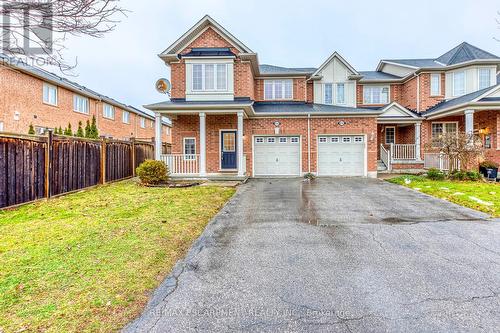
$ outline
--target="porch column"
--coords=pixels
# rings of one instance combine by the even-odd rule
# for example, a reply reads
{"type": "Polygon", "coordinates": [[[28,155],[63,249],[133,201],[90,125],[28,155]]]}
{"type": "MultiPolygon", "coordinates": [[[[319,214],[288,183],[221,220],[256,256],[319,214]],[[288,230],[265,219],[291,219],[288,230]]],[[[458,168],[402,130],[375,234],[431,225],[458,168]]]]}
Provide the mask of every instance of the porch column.
{"type": "Polygon", "coordinates": [[[237,158],[238,164],[238,176],[244,176],[244,167],[243,162],[244,164],[243,156],[244,158],[243,149],[243,132],[244,134],[243,127],[243,112],[238,112],[237,117],[237,150],[238,154],[237,158]]]}
{"type": "Polygon", "coordinates": [[[199,164],[199,175],[203,177],[206,176],[206,115],[203,111],[199,113],[200,137],[200,143],[199,164]]]}
{"type": "Polygon", "coordinates": [[[474,111],[475,110],[465,110],[464,115],[465,113],[465,131],[471,138],[473,134],[473,133],[474,111]]]}
{"type": "Polygon", "coordinates": [[[416,123],[415,124],[415,157],[417,160],[421,160],[421,124],[422,123],[418,122],[416,123]]]}
{"type": "Polygon", "coordinates": [[[161,114],[157,112],[155,114],[155,160],[159,160],[161,159],[162,149],[162,127],[161,114]]]}

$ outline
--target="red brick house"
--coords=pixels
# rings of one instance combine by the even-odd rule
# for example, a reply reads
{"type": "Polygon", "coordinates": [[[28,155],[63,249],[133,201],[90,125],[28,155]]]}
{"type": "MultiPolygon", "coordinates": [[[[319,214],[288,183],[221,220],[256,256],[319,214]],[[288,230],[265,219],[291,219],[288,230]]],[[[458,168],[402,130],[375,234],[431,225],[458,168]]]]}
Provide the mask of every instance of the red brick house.
{"type": "Polygon", "coordinates": [[[300,176],[309,172],[321,176],[357,176],[376,177],[378,169],[420,169],[438,164],[435,152],[425,147],[443,133],[463,131],[482,136],[487,152],[487,157],[500,162],[500,86],[497,81],[500,58],[464,42],[436,59],[404,59],[382,60],[375,71],[356,71],[345,58],[335,52],[318,67],[304,68],[289,68],[259,64],[258,55],[211,18],[207,15],[158,56],[171,68],[171,100],[144,106],[158,114],[170,117],[173,122],[172,155],[156,155],[168,164],[174,176],[191,177],[300,176]]]}
{"type": "MultiPolygon", "coordinates": [[[[0,59],[0,132],[7,132],[27,134],[31,123],[37,133],[42,133],[47,129],[64,128],[71,124],[73,132],[77,130],[79,121],[84,125],[95,116],[99,134],[104,137],[126,140],[133,137],[150,140],[155,136],[154,119],[152,115],[128,105],[119,102],[73,82],[41,69],[2,55],[0,59]]],[[[162,129],[162,141],[171,143],[171,124],[163,118],[162,129]]]]}

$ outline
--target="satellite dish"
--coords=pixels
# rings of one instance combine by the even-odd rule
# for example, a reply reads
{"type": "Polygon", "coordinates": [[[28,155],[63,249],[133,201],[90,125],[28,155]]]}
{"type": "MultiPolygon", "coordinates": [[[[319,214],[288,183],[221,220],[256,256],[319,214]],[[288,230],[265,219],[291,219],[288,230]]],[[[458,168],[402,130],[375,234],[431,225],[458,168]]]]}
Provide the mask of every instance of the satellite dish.
{"type": "Polygon", "coordinates": [[[158,79],[155,85],[158,92],[165,94],[169,93],[171,89],[171,85],[170,81],[164,78],[159,78],[161,79],[158,79]]]}

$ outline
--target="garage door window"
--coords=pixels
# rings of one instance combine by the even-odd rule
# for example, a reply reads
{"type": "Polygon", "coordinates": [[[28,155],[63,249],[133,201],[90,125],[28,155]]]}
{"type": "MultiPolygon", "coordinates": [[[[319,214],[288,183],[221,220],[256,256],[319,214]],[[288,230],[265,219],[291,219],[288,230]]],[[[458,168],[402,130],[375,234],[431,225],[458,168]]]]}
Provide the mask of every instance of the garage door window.
{"type": "Polygon", "coordinates": [[[256,139],[256,143],[263,143],[264,142],[264,138],[262,137],[257,137],[256,139]]]}
{"type": "Polygon", "coordinates": [[[293,137],[292,139],[291,137],[291,142],[294,143],[298,143],[299,142],[299,138],[295,137],[293,137]]]}
{"type": "Polygon", "coordinates": [[[343,143],[350,143],[351,142],[351,138],[349,137],[343,137],[343,143]]]}
{"type": "Polygon", "coordinates": [[[279,140],[280,143],[286,143],[287,142],[287,138],[285,137],[280,137],[279,140]]]}
{"type": "Polygon", "coordinates": [[[363,142],[363,137],[355,137],[355,139],[354,139],[356,143],[360,143],[363,142]]]}
{"type": "Polygon", "coordinates": [[[319,142],[323,143],[327,142],[327,138],[325,137],[320,137],[319,140],[319,142]]]}
{"type": "Polygon", "coordinates": [[[275,143],[275,138],[273,137],[269,137],[268,139],[267,137],[267,142],[270,143],[275,143]]]}

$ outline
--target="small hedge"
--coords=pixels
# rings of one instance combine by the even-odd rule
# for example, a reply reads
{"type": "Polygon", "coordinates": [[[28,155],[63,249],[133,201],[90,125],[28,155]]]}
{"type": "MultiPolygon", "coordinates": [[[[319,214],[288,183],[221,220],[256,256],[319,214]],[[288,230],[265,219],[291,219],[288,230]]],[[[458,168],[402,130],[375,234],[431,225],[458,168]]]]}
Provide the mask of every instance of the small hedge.
{"type": "Polygon", "coordinates": [[[459,170],[452,172],[449,176],[450,179],[454,180],[465,181],[465,180],[476,181],[480,179],[480,173],[476,171],[457,171],[459,170]]]}
{"type": "Polygon", "coordinates": [[[430,168],[427,173],[427,178],[431,179],[432,180],[444,180],[445,178],[445,174],[441,171],[435,168],[430,168]]]}
{"type": "Polygon", "coordinates": [[[155,185],[159,184],[164,183],[168,180],[168,174],[169,172],[167,167],[164,162],[153,160],[146,160],[136,168],[136,173],[139,178],[143,184],[150,185],[155,185]]]}

